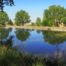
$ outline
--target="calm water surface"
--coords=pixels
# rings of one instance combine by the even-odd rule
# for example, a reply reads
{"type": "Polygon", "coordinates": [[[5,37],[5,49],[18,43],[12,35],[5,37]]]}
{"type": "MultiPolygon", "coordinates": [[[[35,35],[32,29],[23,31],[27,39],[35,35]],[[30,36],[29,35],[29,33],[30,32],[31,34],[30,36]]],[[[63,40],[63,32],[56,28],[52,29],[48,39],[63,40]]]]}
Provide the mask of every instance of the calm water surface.
{"type": "Polygon", "coordinates": [[[9,43],[11,44],[10,47],[16,48],[17,51],[26,53],[32,55],[42,56],[49,57],[58,57],[62,58],[60,57],[66,58],[66,33],[64,32],[55,32],[45,31],[35,30],[31,30],[25,29],[27,30],[21,29],[14,29],[16,28],[10,29],[6,29],[2,28],[1,30],[0,28],[0,39],[5,42],[12,36],[13,37],[9,40],[13,40],[9,43]]]}

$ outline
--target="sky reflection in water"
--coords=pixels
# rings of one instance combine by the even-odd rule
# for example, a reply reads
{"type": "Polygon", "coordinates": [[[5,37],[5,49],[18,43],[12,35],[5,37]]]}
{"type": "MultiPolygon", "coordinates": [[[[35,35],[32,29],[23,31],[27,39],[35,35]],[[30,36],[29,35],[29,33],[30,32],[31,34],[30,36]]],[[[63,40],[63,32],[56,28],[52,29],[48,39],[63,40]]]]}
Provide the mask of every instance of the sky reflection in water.
{"type": "Polygon", "coordinates": [[[12,44],[13,42],[12,47],[15,48],[16,47],[18,51],[26,53],[33,55],[39,55],[48,57],[48,56],[52,57],[56,57],[58,54],[60,58],[61,57],[64,56],[65,59],[66,51],[66,33],[62,32],[56,32],[44,31],[34,30],[30,30],[18,29],[12,28],[14,29],[9,29],[11,30],[7,29],[0,29],[1,37],[0,37],[3,41],[4,37],[6,39],[11,36],[14,36],[12,40],[12,44]],[[4,33],[5,31],[6,30],[6,33],[4,33]]]}

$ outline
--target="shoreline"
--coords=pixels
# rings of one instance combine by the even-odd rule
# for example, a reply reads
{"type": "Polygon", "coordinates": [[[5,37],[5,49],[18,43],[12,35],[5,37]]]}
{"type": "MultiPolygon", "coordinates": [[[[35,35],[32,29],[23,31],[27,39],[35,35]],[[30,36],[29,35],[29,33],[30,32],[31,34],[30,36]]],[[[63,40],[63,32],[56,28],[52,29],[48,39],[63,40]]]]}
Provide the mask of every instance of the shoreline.
{"type": "Polygon", "coordinates": [[[42,26],[7,26],[3,28],[13,28],[26,29],[31,29],[40,30],[53,31],[66,32],[66,27],[54,27],[42,26]]]}

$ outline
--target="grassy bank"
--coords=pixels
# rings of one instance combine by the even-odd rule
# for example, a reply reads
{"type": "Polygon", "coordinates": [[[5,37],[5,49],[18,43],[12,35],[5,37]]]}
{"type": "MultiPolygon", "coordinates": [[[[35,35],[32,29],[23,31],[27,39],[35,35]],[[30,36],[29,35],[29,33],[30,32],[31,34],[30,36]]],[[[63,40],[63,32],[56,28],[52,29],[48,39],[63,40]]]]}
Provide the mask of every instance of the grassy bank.
{"type": "Polygon", "coordinates": [[[29,55],[26,55],[17,51],[16,50],[16,49],[11,48],[7,48],[7,47],[3,45],[4,46],[0,46],[0,66],[65,66],[65,60],[64,62],[61,60],[48,58],[42,57],[33,56],[29,55]]]}

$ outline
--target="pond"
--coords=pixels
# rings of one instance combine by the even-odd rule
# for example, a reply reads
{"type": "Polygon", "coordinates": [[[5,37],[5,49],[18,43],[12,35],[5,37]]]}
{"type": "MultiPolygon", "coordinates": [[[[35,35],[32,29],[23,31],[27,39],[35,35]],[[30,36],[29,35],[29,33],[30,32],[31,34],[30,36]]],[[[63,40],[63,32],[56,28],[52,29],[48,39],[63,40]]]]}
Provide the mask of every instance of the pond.
{"type": "Polygon", "coordinates": [[[61,58],[66,59],[66,33],[64,32],[55,32],[49,31],[35,30],[22,29],[14,28],[7,29],[3,28],[0,28],[0,43],[3,44],[4,44],[10,48],[10,47],[15,48],[16,48],[17,51],[20,52],[34,56],[40,56],[48,58],[48,57],[55,58],[61,58]],[[8,44],[10,45],[7,45],[8,44]]]}

